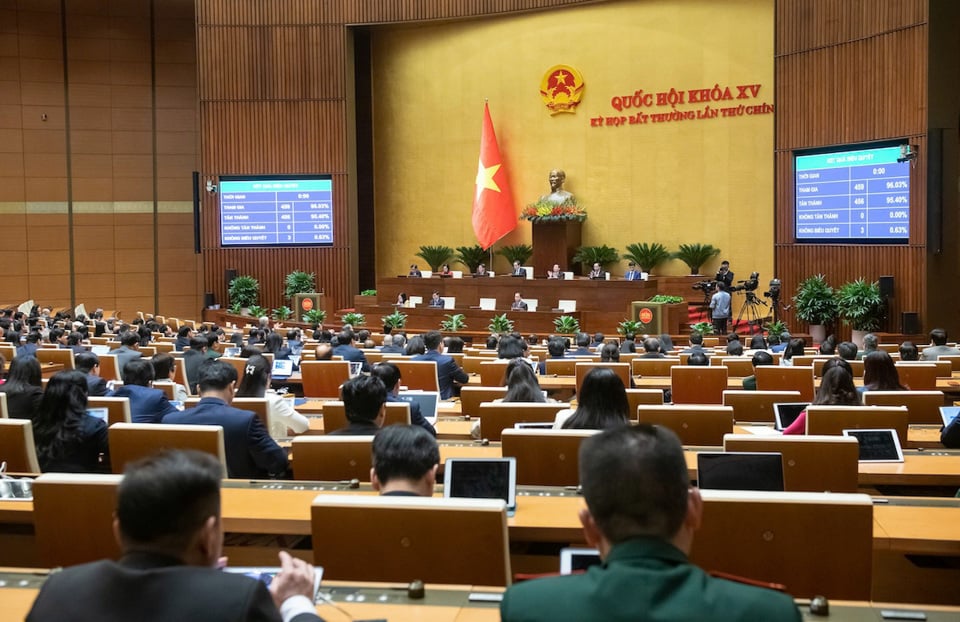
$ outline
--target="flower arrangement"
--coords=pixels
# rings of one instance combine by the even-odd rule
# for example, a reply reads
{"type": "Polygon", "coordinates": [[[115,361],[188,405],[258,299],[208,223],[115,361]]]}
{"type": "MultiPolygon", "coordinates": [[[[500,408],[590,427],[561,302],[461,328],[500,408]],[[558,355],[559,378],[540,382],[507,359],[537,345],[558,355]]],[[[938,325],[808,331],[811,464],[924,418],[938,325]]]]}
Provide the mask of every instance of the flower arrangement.
{"type": "Polygon", "coordinates": [[[582,221],[587,217],[586,210],[576,202],[575,198],[569,197],[562,203],[557,203],[541,200],[535,203],[528,204],[521,212],[521,219],[533,222],[582,221]]]}

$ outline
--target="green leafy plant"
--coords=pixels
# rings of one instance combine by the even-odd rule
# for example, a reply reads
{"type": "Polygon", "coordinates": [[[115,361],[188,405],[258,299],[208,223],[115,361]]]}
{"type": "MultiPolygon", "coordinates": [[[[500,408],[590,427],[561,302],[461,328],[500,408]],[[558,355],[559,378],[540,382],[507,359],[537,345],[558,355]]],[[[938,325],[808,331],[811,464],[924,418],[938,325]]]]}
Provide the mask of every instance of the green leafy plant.
{"type": "Polygon", "coordinates": [[[353,312],[347,312],[342,315],[342,322],[345,324],[349,324],[354,327],[361,326],[365,326],[365,315],[361,313],[353,312]]]}
{"type": "Polygon", "coordinates": [[[321,309],[312,309],[305,312],[302,317],[305,322],[318,325],[323,323],[327,315],[326,311],[321,309]]]}
{"type": "Polygon", "coordinates": [[[242,305],[239,303],[234,303],[229,306],[229,312],[234,315],[242,315],[242,305]]]}
{"type": "Polygon", "coordinates": [[[683,302],[685,300],[680,296],[675,296],[662,294],[658,294],[650,298],[649,301],[652,302],[667,304],[678,304],[683,302]]]}
{"type": "Polygon", "coordinates": [[[771,322],[765,325],[764,328],[767,332],[768,335],[780,335],[789,330],[785,322],[778,320],[777,321],[771,322]]]}
{"type": "Polygon", "coordinates": [[[399,310],[395,310],[390,314],[382,317],[382,320],[384,327],[389,327],[393,329],[402,329],[406,324],[408,317],[406,314],[400,312],[399,310]]]}
{"type": "Polygon", "coordinates": [[[553,320],[554,328],[557,333],[562,334],[574,334],[580,332],[580,325],[578,320],[576,317],[568,315],[561,315],[553,320]]]}
{"type": "Polygon", "coordinates": [[[267,315],[267,309],[263,307],[256,305],[251,305],[248,309],[248,314],[252,317],[260,318],[267,315]]]}
{"type": "Polygon", "coordinates": [[[833,288],[829,286],[823,274],[808,277],[801,282],[793,298],[796,317],[812,325],[828,325],[837,318],[839,311],[837,294],[833,288]]]}
{"type": "Polygon", "coordinates": [[[445,315],[445,319],[440,322],[440,326],[441,330],[451,332],[459,331],[467,328],[464,314],[450,314],[445,315]]]}
{"type": "Polygon", "coordinates": [[[494,334],[504,334],[512,332],[514,328],[514,322],[507,318],[506,312],[502,314],[493,316],[493,317],[487,327],[490,332],[494,334]]]}
{"type": "Polygon", "coordinates": [[[684,262],[691,269],[691,275],[695,275],[700,274],[700,268],[705,264],[720,254],[721,250],[709,244],[693,243],[695,244],[681,244],[674,257],[684,262]]]}
{"type": "Polygon", "coordinates": [[[524,266],[533,254],[533,249],[532,245],[524,244],[517,245],[510,245],[502,247],[497,253],[502,256],[512,265],[515,261],[524,266]]]}
{"type": "Polygon", "coordinates": [[[699,333],[702,335],[712,335],[714,332],[713,325],[709,322],[699,322],[691,325],[691,331],[699,333]]]}
{"type": "Polygon", "coordinates": [[[583,264],[585,268],[590,267],[595,263],[599,263],[604,268],[620,260],[618,252],[615,248],[604,245],[600,246],[582,246],[578,248],[572,259],[574,262],[583,264]]]}
{"type": "Polygon", "coordinates": [[[284,283],[284,297],[288,299],[299,293],[311,293],[315,291],[315,274],[302,271],[293,271],[285,276],[284,283]]]}
{"type": "Polygon", "coordinates": [[[635,262],[642,270],[652,274],[657,267],[673,258],[674,255],[663,245],[659,243],[634,243],[626,246],[626,252],[623,256],[624,259],[635,262]]]}
{"type": "Polygon", "coordinates": [[[360,293],[361,296],[376,296],[377,294],[377,290],[375,289],[365,289],[367,290],[362,290],[360,293]]]}
{"type": "Polygon", "coordinates": [[[862,331],[872,331],[878,329],[884,312],[884,303],[880,293],[880,288],[877,282],[870,283],[861,278],[851,282],[846,283],[839,288],[837,295],[837,302],[840,317],[855,330],[862,331]]]}
{"type": "Polygon", "coordinates": [[[419,247],[419,251],[416,256],[422,258],[430,267],[431,271],[438,271],[441,266],[449,261],[453,257],[454,253],[453,249],[447,246],[442,245],[436,246],[425,245],[419,247]]]}
{"type": "Polygon", "coordinates": [[[293,312],[289,307],[285,306],[278,307],[280,308],[273,309],[272,316],[274,320],[279,321],[286,321],[292,316],[293,312]]]}
{"type": "Polygon", "coordinates": [[[231,280],[228,287],[229,298],[231,305],[238,304],[242,307],[250,307],[258,302],[260,287],[258,280],[251,276],[247,275],[240,275],[231,280]]]}
{"type": "Polygon", "coordinates": [[[478,245],[472,246],[461,246],[456,248],[456,261],[468,268],[471,273],[475,272],[477,268],[486,258],[487,252],[478,245]]]}
{"type": "Polygon", "coordinates": [[[640,321],[625,319],[617,325],[617,332],[622,335],[636,335],[641,330],[643,325],[640,321]]]}

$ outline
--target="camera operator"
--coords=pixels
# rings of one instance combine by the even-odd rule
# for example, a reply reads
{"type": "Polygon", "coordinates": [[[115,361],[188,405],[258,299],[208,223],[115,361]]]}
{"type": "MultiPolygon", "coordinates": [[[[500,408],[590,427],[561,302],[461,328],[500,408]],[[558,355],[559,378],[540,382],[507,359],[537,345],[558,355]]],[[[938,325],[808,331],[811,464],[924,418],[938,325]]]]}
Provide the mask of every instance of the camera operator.
{"type": "Polygon", "coordinates": [[[718,283],[722,283],[728,287],[728,292],[734,281],[734,273],[729,268],[729,260],[723,260],[717,273],[715,279],[718,283]]]}
{"type": "Polygon", "coordinates": [[[725,334],[727,330],[727,323],[731,316],[731,297],[726,284],[720,282],[716,293],[712,296],[710,304],[711,316],[715,334],[725,334]]]}

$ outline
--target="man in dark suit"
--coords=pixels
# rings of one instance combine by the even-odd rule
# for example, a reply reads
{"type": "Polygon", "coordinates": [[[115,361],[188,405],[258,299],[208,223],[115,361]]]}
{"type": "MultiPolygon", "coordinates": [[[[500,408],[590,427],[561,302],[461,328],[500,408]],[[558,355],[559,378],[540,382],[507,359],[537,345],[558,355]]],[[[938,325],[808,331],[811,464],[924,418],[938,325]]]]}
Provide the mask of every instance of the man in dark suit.
{"type": "Polygon", "coordinates": [[[389,362],[383,362],[373,368],[372,375],[378,377],[384,383],[387,392],[386,401],[392,403],[408,403],[410,407],[410,420],[412,425],[421,427],[435,437],[437,433],[433,425],[423,417],[419,403],[406,401],[399,397],[402,376],[399,368],[396,364],[389,362]]]}
{"type": "Polygon", "coordinates": [[[362,371],[366,372],[370,371],[370,366],[365,356],[362,351],[355,347],[354,342],[354,333],[348,329],[344,329],[338,334],[337,339],[338,344],[333,350],[333,355],[340,356],[346,361],[358,363],[362,363],[362,371]]]}
{"type": "MultiPolygon", "coordinates": [[[[549,359],[562,359],[566,358],[566,343],[563,338],[555,336],[549,339],[547,346],[549,357],[549,359]]],[[[547,374],[546,367],[546,360],[541,360],[538,365],[540,374],[543,375],[547,374]]]]}
{"type": "Polygon", "coordinates": [[[32,331],[26,335],[24,344],[17,346],[16,351],[16,357],[35,357],[37,349],[39,349],[40,333],[35,331],[32,331]]]}
{"type": "Polygon", "coordinates": [[[196,332],[188,325],[184,325],[179,328],[175,344],[175,351],[182,351],[190,345],[190,341],[196,332]]]}
{"type": "Polygon", "coordinates": [[[516,310],[528,311],[528,305],[522,298],[521,294],[518,292],[516,292],[514,301],[511,306],[511,310],[518,311],[516,310]]]}
{"type": "Polygon", "coordinates": [[[379,431],[373,440],[372,453],[371,484],[383,496],[420,496],[429,497],[434,494],[436,475],[439,466],[440,456],[436,439],[422,428],[415,425],[390,425],[379,431]]]}
{"type": "Polygon", "coordinates": [[[109,353],[117,357],[117,367],[120,372],[121,379],[124,379],[123,370],[130,361],[141,357],[142,353],[138,350],[140,341],[139,335],[133,331],[124,331],[120,336],[120,347],[110,351],[109,353]]]}
{"type": "Polygon", "coordinates": [[[638,358],[665,358],[665,355],[660,350],[660,343],[658,339],[653,337],[649,337],[643,340],[644,353],[638,358]]]}
{"type": "Polygon", "coordinates": [[[238,376],[236,369],[228,363],[207,358],[200,366],[198,372],[198,382],[201,399],[196,407],[172,413],[164,417],[162,422],[166,424],[218,425],[223,428],[224,446],[226,457],[228,477],[247,479],[282,478],[287,475],[289,465],[285,453],[270,436],[267,429],[255,413],[231,407],[238,376]]]}
{"type": "Polygon", "coordinates": [[[629,264],[629,270],[624,274],[624,279],[630,281],[638,280],[642,280],[642,270],[638,269],[635,263],[631,261],[629,264]]]}
{"type": "Polygon", "coordinates": [[[341,394],[348,423],[346,427],[331,431],[327,431],[327,435],[338,435],[351,436],[376,434],[382,426],[385,418],[387,391],[383,382],[377,376],[369,376],[361,375],[348,381],[341,386],[341,394]]]}
{"type": "Polygon", "coordinates": [[[433,291],[430,299],[427,306],[430,308],[444,308],[444,300],[440,296],[438,291],[433,291]]]}
{"type": "Polygon", "coordinates": [[[575,337],[577,349],[569,353],[569,356],[592,356],[596,355],[596,352],[590,349],[591,339],[587,333],[579,332],[575,337]]]}
{"type": "Polygon", "coordinates": [[[395,333],[390,336],[390,342],[379,349],[383,353],[388,353],[403,354],[406,341],[406,337],[401,333],[395,333]]]}
{"type": "Polygon", "coordinates": [[[695,331],[690,334],[689,339],[690,346],[680,352],[690,354],[697,352],[703,353],[709,356],[710,352],[703,347],[703,334],[695,331]]]}
{"type": "Polygon", "coordinates": [[[729,268],[729,261],[726,260],[722,261],[719,269],[714,280],[718,283],[723,283],[729,290],[733,285],[735,275],[729,268]]]}
{"type": "Polygon", "coordinates": [[[513,261],[513,267],[511,276],[516,277],[526,277],[526,271],[521,265],[519,261],[513,261]]]}
{"type": "Polygon", "coordinates": [[[463,384],[469,383],[469,377],[456,363],[452,357],[444,355],[440,351],[442,347],[442,334],[438,331],[429,331],[423,335],[424,343],[427,351],[423,354],[412,357],[413,361],[434,361],[437,366],[438,379],[441,399],[448,399],[454,395],[454,383],[463,384]]]}
{"type": "Polygon", "coordinates": [[[88,387],[88,397],[102,397],[107,395],[107,389],[106,380],[99,376],[99,357],[95,354],[91,352],[85,352],[74,356],[75,368],[85,374],[88,387]]]}
{"type": "Polygon", "coordinates": [[[200,365],[207,359],[206,354],[209,342],[205,336],[201,335],[196,335],[190,339],[189,348],[184,354],[183,359],[184,370],[191,393],[197,393],[198,372],[200,365]]]}
{"type": "Polygon", "coordinates": [[[316,622],[314,567],[283,552],[279,553],[281,569],[267,588],[262,581],[239,574],[219,571],[224,535],[220,512],[220,483],[222,467],[211,455],[193,451],[167,451],[128,465],[118,489],[114,527],[123,555],[119,561],[105,560],[75,566],[50,575],[43,585],[27,618],[28,622],[62,621],[137,620],[141,622],[166,622],[172,620],[203,620],[207,622],[231,622],[242,620],[316,622]]]}
{"type": "Polygon", "coordinates": [[[124,369],[125,383],[111,394],[112,397],[127,397],[130,403],[131,419],[133,423],[160,423],[166,415],[178,412],[176,407],[171,404],[162,390],[151,388],[151,384],[155,378],[153,364],[149,361],[141,358],[130,361],[124,369]]]}
{"type": "Polygon", "coordinates": [[[507,589],[501,604],[502,621],[622,620],[693,620],[708,619],[720,622],[768,620],[800,622],[800,614],[790,595],[711,577],[687,559],[703,515],[703,502],[697,489],[691,488],[682,445],[673,431],[657,426],[641,424],[606,430],[583,441],[579,454],[580,481],[587,507],[579,512],[586,542],[599,551],[604,565],[591,567],[586,573],[528,581],[507,589]]]}

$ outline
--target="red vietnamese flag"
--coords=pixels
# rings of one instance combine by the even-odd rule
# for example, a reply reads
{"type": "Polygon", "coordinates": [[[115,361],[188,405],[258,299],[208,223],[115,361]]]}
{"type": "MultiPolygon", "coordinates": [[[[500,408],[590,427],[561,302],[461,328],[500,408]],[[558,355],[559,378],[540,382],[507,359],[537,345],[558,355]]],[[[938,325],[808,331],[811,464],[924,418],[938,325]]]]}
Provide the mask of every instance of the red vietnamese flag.
{"type": "Polygon", "coordinates": [[[485,102],[478,171],[477,171],[475,196],[473,204],[472,221],[474,231],[481,248],[487,249],[517,226],[517,217],[509,187],[508,177],[502,165],[501,157],[488,107],[485,102]]]}

